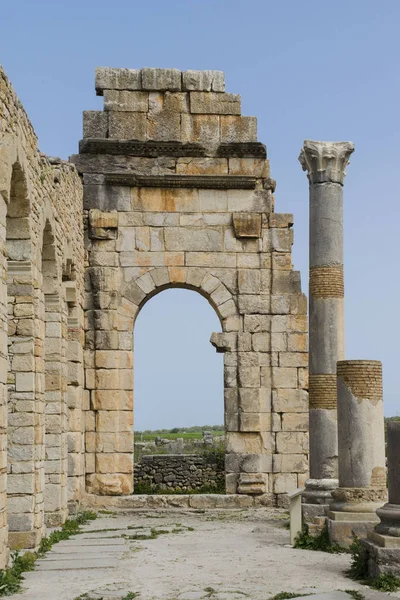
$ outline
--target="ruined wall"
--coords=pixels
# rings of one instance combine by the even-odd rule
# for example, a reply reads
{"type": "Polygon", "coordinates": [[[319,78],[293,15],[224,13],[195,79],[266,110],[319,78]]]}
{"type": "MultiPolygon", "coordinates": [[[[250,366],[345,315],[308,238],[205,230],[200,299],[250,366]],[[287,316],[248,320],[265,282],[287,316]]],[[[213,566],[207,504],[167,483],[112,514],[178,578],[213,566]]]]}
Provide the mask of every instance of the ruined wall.
{"type": "Polygon", "coordinates": [[[82,344],[83,318],[83,280],[84,258],[82,223],[82,186],[74,166],[58,159],[50,159],[38,152],[36,136],[23,108],[5,74],[0,67],[0,254],[1,260],[0,321],[0,450],[1,454],[0,475],[0,568],[6,559],[7,514],[12,547],[36,547],[45,530],[45,520],[49,525],[61,524],[67,515],[67,481],[69,460],[69,498],[76,499],[83,489],[84,464],[83,447],[84,430],[81,415],[83,392],[82,344]]]}
{"type": "Polygon", "coordinates": [[[156,490],[161,490],[181,492],[191,492],[205,488],[210,491],[223,488],[224,484],[224,471],[218,463],[210,457],[197,454],[191,455],[186,454],[173,455],[169,454],[163,455],[143,455],[139,463],[135,464],[135,491],[146,490],[146,493],[156,490]]]}
{"type": "Polygon", "coordinates": [[[307,331],[306,300],[301,291],[299,273],[292,270],[293,215],[274,213],[274,181],[270,179],[265,146],[257,141],[256,118],[241,116],[240,96],[226,93],[223,73],[214,71],[189,71],[182,73],[174,69],[146,69],[138,70],[99,68],[96,73],[96,92],[104,97],[104,111],[85,111],[80,154],[72,158],[83,177],[88,251],[86,333],[86,386],[91,395],[90,408],[86,416],[86,482],[89,493],[124,494],[132,493],[133,449],[132,417],[133,401],[133,328],[138,311],[149,298],[168,287],[187,287],[206,297],[220,318],[223,333],[211,336],[217,351],[224,352],[226,459],[226,492],[263,494],[266,502],[281,501],[282,495],[302,484],[308,469],[307,331]]]}

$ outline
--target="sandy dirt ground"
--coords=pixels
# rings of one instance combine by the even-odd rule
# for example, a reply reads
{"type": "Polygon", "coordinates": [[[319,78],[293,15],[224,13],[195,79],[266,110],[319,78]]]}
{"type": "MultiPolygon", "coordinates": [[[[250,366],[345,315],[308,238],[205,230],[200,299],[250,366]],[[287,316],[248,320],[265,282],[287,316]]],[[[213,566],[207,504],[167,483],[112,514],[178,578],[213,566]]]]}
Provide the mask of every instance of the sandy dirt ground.
{"type": "Polygon", "coordinates": [[[281,510],[260,508],[243,510],[189,510],[131,511],[124,513],[100,514],[98,519],[85,526],[82,533],[54,546],[51,552],[38,562],[35,571],[26,574],[23,593],[11,596],[17,600],[104,600],[134,598],[141,600],[192,600],[210,598],[214,600],[267,600],[279,592],[293,592],[302,594],[341,590],[359,590],[370,600],[384,596],[348,579],[344,574],[349,565],[349,555],[296,550],[290,547],[286,513],[281,510]]]}

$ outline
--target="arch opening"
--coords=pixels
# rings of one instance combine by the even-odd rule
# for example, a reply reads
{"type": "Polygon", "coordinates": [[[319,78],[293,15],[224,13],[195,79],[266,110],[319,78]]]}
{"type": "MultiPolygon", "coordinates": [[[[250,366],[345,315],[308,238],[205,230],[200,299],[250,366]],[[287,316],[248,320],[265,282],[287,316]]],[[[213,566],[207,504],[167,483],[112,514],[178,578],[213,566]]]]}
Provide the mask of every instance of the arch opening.
{"type": "Polygon", "coordinates": [[[135,458],[134,479],[134,493],[174,492],[189,493],[198,490],[224,492],[224,396],[223,357],[216,353],[210,343],[211,333],[221,331],[220,319],[214,307],[200,294],[183,286],[175,286],[158,290],[143,302],[134,326],[134,431],[134,454],[135,458]]]}
{"type": "Polygon", "coordinates": [[[66,442],[65,374],[63,366],[65,362],[65,352],[63,346],[61,293],[57,266],[54,235],[49,220],[47,220],[43,232],[42,261],[42,304],[41,315],[44,328],[41,333],[44,344],[43,384],[41,388],[44,392],[44,421],[41,425],[44,429],[44,508],[46,525],[52,527],[60,525],[65,521],[67,515],[66,464],[67,459],[66,442]]]}
{"type": "Polygon", "coordinates": [[[15,163],[12,170],[9,199],[6,209],[7,310],[8,318],[8,391],[7,464],[8,479],[7,490],[7,517],[9,529],[9,544],[11,548],[18,547],[22,541],[25,548],[32,548],[36,546],[41,534],[41,525],[39,517],[35,515],[38,499],[36,483],[40,477],[38,466],[35,437],[36,406],[35,401],[35,357],[34,348],[35,314],[34,291],[31,262],[32,246],[29,219],[29,202],[25,175],[20,165],[15,163]]]}

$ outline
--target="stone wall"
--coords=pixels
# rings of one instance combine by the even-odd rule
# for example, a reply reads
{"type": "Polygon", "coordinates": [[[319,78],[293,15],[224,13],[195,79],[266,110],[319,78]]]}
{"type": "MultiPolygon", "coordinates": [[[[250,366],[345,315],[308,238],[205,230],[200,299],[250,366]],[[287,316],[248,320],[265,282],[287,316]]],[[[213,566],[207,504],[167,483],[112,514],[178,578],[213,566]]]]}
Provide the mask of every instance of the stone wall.
{"type": "Polygon", "coordinates": [[[133,402],[133,328],[138,311],[151,297],[169,287],[184,287],[198,292],[207,298],[221,320],[222,332],[212,334],[211,341],[219,352],[224,352],[226,456],[226,492],[264,494],[271,503],[303,483],[308,470],[307,323],[305,296],[301,292],[299,273],[292,268],[293,216],[274,213],[274,182],[270,177],[265,146],[257,141],[256,117],[241,116],[240,96],[227,93],[222,72],[178,71],[174,69],[148,69],[136,70],[100,68],[96,73],[96,92],[104,97],[104,111],[85,111],[80,154],[71,158],[83,176],[89,264],[86,274],[92,302],[86,318],[86,386],[91,396],[86,438],[86,488],[92,494],[128,494],[132,492],[133,452],[132,416],[133,402]]]}
{"type": "Polygon", "coordinates": [[[45,522],[52,525],[61,523],[66,519],[68,498],[77,499],[84,489],[84,431],[81,413],[83,398],[83,279],[84,257],[82,217],[82,187],[74,165],[60,160],[48,158],[38,151],[36,136],[23,108],[5,74],[0,67],[0,257],[1,261],[0,326],[0,567],[4,566],[7,556],[7,514],[10,546],[15,547],[36,547],[45,531],[45,522]],[[69,493],[66,487],[69,474],[69,493]]]}
{"type": "Polygon", "coordinates": [[[35,548],[49,525],[59,525],[66,519],[68,502],[77,503],[86,491],[92,494],[130,495],[133,485],[133,333],[135,318],[146,301],[168,287],[186,287],[205,296],[219,316],[223,333],[212,333],[210,342],[224,355],[226,458],[226,491],[230,493],[263,495],[261,501],[282,503],[285,493],[303,483],[308,470],[307,331],[306,300],[291,261],[293,215],[274,213],[274,181],[270,178],[265,146],[257,141],[256,118],[241,116],[240,96],[226,93],[223,73],[215,71],[97,69],[96,92],[104,97],[104,111],[84,112],[84,137],[74,164],[40,154],[34,129],[4,72],[0,67],[0,568],[7,564],[7,539],[11,547],[35,548]]]}
{"type": "Polygon", "coordinates": [[[138,486],[139,490],[144,488],[156,488],[160,490],[173,490],[177,492],[189,492],[206,487],[210,489],[218,487],[220,490],[224,485],[224,469],[219,468],[217,462],[203,455],[196,454],[190,455],[148,455],[142,456],[140,463],[135,464],[135,486],[138,486]]]}

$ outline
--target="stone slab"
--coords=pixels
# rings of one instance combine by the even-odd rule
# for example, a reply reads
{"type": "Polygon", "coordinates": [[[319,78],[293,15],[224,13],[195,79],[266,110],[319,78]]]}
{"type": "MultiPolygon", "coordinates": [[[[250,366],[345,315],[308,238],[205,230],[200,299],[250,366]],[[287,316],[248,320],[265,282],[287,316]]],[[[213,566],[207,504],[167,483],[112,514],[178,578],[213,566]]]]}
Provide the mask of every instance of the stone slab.
{"type": "Polygon", "coordinates": [[[89,558],[75,558],[68,560],[64,558],[55,560],[45,559],[38,561],[36,567],[35,566],[36,571],[55,571],[76,570],[99,569],[105,569],[118,567],[119,557],[113,557],[105,558],[103,553],[99,553],[98,556],[94,555],[89,558]]]}

